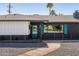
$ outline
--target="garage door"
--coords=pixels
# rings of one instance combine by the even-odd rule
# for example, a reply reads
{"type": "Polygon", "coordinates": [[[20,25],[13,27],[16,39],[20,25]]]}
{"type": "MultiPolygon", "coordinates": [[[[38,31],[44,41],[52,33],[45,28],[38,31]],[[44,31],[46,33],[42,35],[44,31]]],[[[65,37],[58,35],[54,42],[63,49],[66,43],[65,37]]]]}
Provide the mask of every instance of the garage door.
{"type": "Polygon", "coordinates": [[[21,21],[0,21],[0,35],[29,35],[30,34],[29,29],[29,22],[21,21]]]}

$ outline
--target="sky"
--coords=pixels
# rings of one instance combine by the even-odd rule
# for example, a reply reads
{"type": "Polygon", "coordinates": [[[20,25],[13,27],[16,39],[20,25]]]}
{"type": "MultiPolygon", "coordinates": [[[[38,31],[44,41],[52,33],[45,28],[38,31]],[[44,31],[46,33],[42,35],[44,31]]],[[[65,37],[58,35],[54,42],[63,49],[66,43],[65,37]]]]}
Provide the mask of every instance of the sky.
{"type": "MultiPolygon", "coordinates": [[[[20,14],[31,15],[35,14],[44,15],[49,15],[49,11],[47,7],[46,8],[47,4],[48,3],[13,3],[11,4],[12,8],[11,7],[12,14],[16,13],[14,14],[20,14]]],[[[77,3],[54,3],[54,6],[51,8],[56,11],[55,12],[58,14],[60,13],[64,15],[72,15],[73,14],[75,10],[79,10],[79,4],[77,3]]],[[[8,3],[0,3],[0,15],[8,14],[8,11],[7,13],[8,9],[8,3]]]]}

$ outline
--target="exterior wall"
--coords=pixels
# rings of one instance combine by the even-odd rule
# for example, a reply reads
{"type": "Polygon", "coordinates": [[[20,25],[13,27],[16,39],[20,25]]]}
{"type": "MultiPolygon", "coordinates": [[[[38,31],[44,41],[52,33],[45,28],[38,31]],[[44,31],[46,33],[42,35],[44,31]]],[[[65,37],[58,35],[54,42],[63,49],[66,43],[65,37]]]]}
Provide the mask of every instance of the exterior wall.
{"type": "Polygon", "coordinates": [[[61,33],[43,33],[42,39],[45,40],[70,40],[74,39],[72,40],[76,39],[74,40],[79,39],[79,24],[77,23],[59,23],[62,24],[67,24],[68,26],[67,30],[68,28],[68,33],[66,34],[63,33],[65,32],[61,33]]]}
{"type": "Polygon", "coordinates": [[[43,40],[63,40],[63,33],[44,33],[42,37],[43,40]]]}
{"type": "Polygon", "coordinates": [[[75,39],[79,39],[79,24],[77,23],[72,23],[74,24],[70,23],[72,24],[68,24],[68,34],[70,37],[68,38],[75,39]]]}
{"type": "MultiPolygon", "coordinates": [[[[40,42],[40,36],[38,39],[34,40],[32,39],[30,33],[31,35],[31,23],[27,21],[0,21],[0,42],[8,42],[6,43],[13,42],[40,42]],[[30,26],[29,27],[29,25],[30,25],[30,26]]],[[[38,29],[39,34],[38,32],[39,35],[39,37],[41,32],[40,31],[41,27],[40,29],[40,23],[36,23],[38,26],[39,31],[38,29]]],[[[35,24],[35,23],[34,22],[34,24],[35,24]]]]}
{"type": "Polygon", "coordinates": [[[28,40],[28,36],[26,35],[10,35],[12,36],[8,35],[0,35],[0,39],[1,41],[4,40],[28,40]]]}
{"type": "MultiPolygon", "coordinates": [[[[20,40],[31,40],[31,41],[33,40],[29,37],[32,37],[30,35],[31,31],[30,33],[31,27],[29,30],[29,27],[30,23],[27,21],[0,21],[0,40],[7,40],[11,41],[20,40]]],[[[58,23],[61,24],[67,24],[68,26],[68,34],[65,35],[63,31],[63,33],[42,33],[41,30],[42,23],[36,23],[38,25],[39,25],[39,35],[40,35],[39,39],[42,38],[42,40],[66,40],[79,39],[79,24],[77,23],[58,23]],[[40,27],[40,25],[41,25],[41,26],[40,27]]],[[[34,22],[33,24],[30,25],[32,25],[35,24],[34,22]]]]}
{"type": "Polygon", "coordinates": [[[29,22],[25,21],[0,21],[0,35],[29,35],[30,33],[29,26],[29,22]]]}

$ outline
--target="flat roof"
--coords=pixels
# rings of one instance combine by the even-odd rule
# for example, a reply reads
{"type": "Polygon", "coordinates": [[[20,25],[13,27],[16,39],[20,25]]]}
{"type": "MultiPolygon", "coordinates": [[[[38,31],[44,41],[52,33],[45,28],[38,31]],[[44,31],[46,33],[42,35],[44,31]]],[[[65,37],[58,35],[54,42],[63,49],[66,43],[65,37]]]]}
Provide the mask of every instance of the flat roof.
{"type": "Polygon", "coordinates": [[[75,18],[71,15],[67,15],[59,16],[54,16],[42,15],[25,15],[15,14],[11,14],[9,15],[0,15],[0,20],[3,21],[7,20],[5,21],[9,20],[7,21],[11,20],[10,21],[12,20],[17,21],[15,20],[20,21],[20,20],[23,21],[21,20],[27,21],[25,20],[32,21],[42,21],[55,22],[79,22],[79,19],[75,18]]]}

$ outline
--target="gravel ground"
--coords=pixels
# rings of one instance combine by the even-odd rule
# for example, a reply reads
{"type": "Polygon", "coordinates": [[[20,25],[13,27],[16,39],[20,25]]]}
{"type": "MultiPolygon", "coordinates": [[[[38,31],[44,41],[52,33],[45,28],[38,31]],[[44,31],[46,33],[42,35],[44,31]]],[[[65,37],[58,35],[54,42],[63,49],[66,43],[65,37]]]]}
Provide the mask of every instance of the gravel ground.
{"type": "Polygon", "coordinates": [[[22,53],[25,52],[26,52],[33,49],[34,48],[0,48],[0,56],[17,56],[17,55],[22,53]]]}
{"type": "Polygon", "coordinates": [[[76,43],[61,43],[61,47],[58,49],[52,52],[47,54],[46,56],[79,56],[79,43],[78,42],[76,43]]]}
{"type": "MultiPolygon", "coordinates": [[[[41,47],[39,48],[46,47],[46,44],[42,43],[44,44],[36,43],[0,43],[0,56],[16,56],[25,52],[36,49],[36,48],[41,47]],[[45,46],[43,46],[43,45],[44,45],[45,46]]],[[[46,56],[79,56],[79,42],[69,42],[67,43],[59,43],[61,44],[60,48],[52,52],[47,54],[46,56]]]]}
{"type": "Polygon", "coordinates": [[[25,52],[36,49],[39,47],[39,48],[46,47],[46,44],[44,43],[0,43],[0,56],[18,56],[19,54],[23,54],[25,52]]]}

